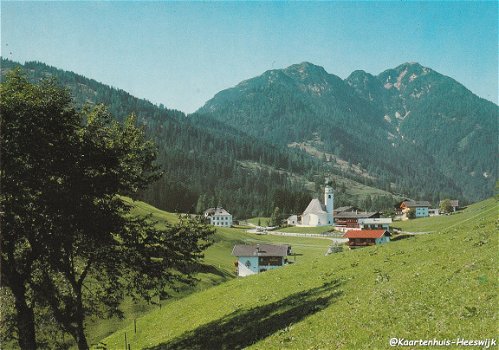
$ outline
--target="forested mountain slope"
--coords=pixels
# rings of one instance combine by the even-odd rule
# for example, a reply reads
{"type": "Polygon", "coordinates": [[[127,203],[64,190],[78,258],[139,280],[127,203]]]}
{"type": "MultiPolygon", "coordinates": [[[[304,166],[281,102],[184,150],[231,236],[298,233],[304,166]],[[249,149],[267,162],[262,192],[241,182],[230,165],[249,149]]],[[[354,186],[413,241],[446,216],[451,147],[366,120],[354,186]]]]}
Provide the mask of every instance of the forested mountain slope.
{"type": "Polygon", "coordinates": [[[407,63],[376,76],[357,70],[344,80],[327,72],[321,67],[305,62],[283,69],[271,70],[217,94],[197,112],[205,116],[215,118],[236,128],[244,129],[250,134],[278,145],[294,145],[307,142],[322,152],[334,156],[334,160],[343,160],[367,170],[376,186],[420,198],[434,201],[447,196],[473,201],[491,196],[497,175],[494,161],[497,127],[497,106],[474,95],[457,82],[418,64],[407,63]]]}
{"type": "MultiPolygon", "coordinates": [[[[146,100],[137,98],[122,90],[108,86],[74,73],[54,68],[39,62],[27,62],[23,65],[2,58],[1,63],[2,75],[14,67],[21,67],[32,81],[53,77],[70,90],[77,105],[104,103],[116,118],[121,119],[134,112],[158,146],[159,162],[166,175],[142,195],[142,199],[164,210],[184,212],[198,212],[215,205],[222,205],[238,218],[270,214],[277,205],[283,213],[296,213],[303,210],[318,186],[323,183],[325,174],[330,174],[334,169],[302,151],[268,143],[261,140],[214,118],[194,114],[187,116],[182,112],[155,105],[146,100]]],[[[388,207],[392,201],[389,193],[385,193],[383,201],[388,207]]],[[[339,194],[340,204],[345,197],[350,188],[346,188],[339,194]]],[[[378,190],[364,186],[365,194],[378,193],[378,190]]],[[[342,179],[342,173],[336,170],[335,179],[342,179]]],[[[358,187],[358,183],[347,180],[358,187]]],[[[346,174],[355,179],[360,177],[346,174]]]]}

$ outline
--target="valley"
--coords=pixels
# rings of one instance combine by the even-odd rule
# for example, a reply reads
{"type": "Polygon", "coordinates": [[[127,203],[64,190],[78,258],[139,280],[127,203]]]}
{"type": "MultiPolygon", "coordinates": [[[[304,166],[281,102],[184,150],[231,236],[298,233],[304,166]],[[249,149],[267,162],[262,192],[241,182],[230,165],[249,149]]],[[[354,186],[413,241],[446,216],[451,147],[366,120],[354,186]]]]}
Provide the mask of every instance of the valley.
{"type": "MultiPolygon", "coordinates": [[[[131,217],[151,217],[159,230],[180,222],[179,214],[193,216],[223,205],[235,217],[233,227],[216,227],[207,249],[193,271],[195,284],[172,283],[165,291],[172,297],[141,302],[126,296],[119,305],[124,317],[88,317],[85,326],[89,342],[95,348],[118,349],[126,341],[132,349],[281,348],[384,348],[391,335],[403,337],[452,337],[459,333],[467,337],[493,337],[496,314],[493,310],[496,297],[494,279],[497,269],[495,224],[498,199],[492,198],[496,169],[489,162],[493,148],[491,124],[498,107],[478,98],[456,82],[418,64],[405,64],[376,76],[356,70],[345,81],[306,61],[281,70],[272,70],[219,93],[195,113],[189,115],[151,103],[79,75],[35,62],[19,64],[2,58],[2,77],[17,66],[34,82],[52,76],[71,91],[77,111],[104,103],[115,119],[122,123],[129,114],[137,114],[138,124],[157,145],[157,159],[163,175],[148,188],[130,197],[119,197],[131,207],[131,217]],[[276,219],[280,226],[291,216],[299,217],[312,198],[322,195],[324,178],[334,191],[334,208],[343,207],[353,217],[361,210],[369,217],[391,221],[395,203],[425,203],[422,209],[437,208],[441,199],[456,198],[465,208],[452,214],[394,222],[393,227],[416,235],[395,235],[390,243],[357,249],[337,243],[349,227],[348,217],[334,226],[305,227],[284,225],[275,232],[250,230],[276,219]],[[236,276],[237,261],[231,252],[236,245],[291,245],[292,251],[282,268],[242,278],[236,276]],[[455,106],[444,103],[442,99],[459,99],[455,106]],[[335,231],[332,236],[317,236],[326,231],[335,231]]],[[[62,345],[75,348],[74,344],[62,337],[62,345]]],[[[314,210],[323,211],[321,202],[314,210]]]]}
{"type": "Polygon", "coordinates": [[[432,229],[433,233],[393,242],[389,244],[325,256],[318,254],[291,266],[242,279],[236,279],[172,302],[137,319],[138,333],[134,333],[130,324],[102,341],[112,348],[121,346],[126,331],[132,348],[157,349],[204,349],[208,347],[247,347],[257,349],[278,349],[283,347],[301,349],[310,347],[360,349],[386,348],[391,337],[411,339],[453,339],[457,336],[473,339],[493,338],[497,321],[495,283],[497,272],[497,235],[495,231],[498,206],[496,198],[470,205],[461,214],[414,220],[410,230],[425,230],[432,229]]]}
{"type": "Polygon", "coordinates": [[[499,269],[498,65],[499,1],[168,1],[2,1],[0,5],[0,350],[259,350],[496,349],[498,341],[499,269]]]}

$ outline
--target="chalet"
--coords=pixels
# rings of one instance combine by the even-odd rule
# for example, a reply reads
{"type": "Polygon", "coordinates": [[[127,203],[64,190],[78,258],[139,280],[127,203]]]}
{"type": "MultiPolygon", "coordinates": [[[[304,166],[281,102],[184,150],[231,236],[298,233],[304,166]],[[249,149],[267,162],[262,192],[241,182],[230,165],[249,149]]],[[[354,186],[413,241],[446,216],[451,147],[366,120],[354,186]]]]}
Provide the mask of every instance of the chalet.
{"type": "Polygon", "coordinates": [[[335,217],[338,214],[345,212],[353,212],[360,211],[360,209],[354,206],[341,206],[343,207],[339,207],[335,209],[334,209],[333,213],[335,217]]]}
{"type": "Polygon", "coordinates": [[[390,241],[390,235],[389,231],[385,230],[349,230],[343,237],[348,239],[348,246],[353,248],[354,247],[359,247],[375,245],[382,244],[390,241]]]}
{"type": "Polygon", "coordinates": [[[349,228],[359,228],[359,219],[376,218],[380,217],[380,212],[362,212],[356,211],[354,212],[344,212],[338,213],[335,217],[335,223],[337,226],[341,226],[349,228]]]}
{"type": "Polygon", "coordinates": [[[403,214],[407,217],[408,212],[412,209],[415,210],[415,216],[416,218],[423,217],[428,217],[429,215],[429,211],[430,203],[427,201],[405,201],[400,204],[400,209],[403,214]]]}
{"type": "MultiPolygon", "coordinates": [[[[455,212],[458,210],[459,210],[459,200],[450,200],[450,204],[454,213],[455,212]]],[[[440,201],[439,207],[440,206],[441,206],[443,201],[440,201]]]]}
{"type": "Polygon", "coordinates": [[[315,198],[311,200],[311,201],[303,213],[301,217],[300,225],[303,226],[315,227],[319,226],[334,225],[334,217],[333,213],[334,205],[334,195],[332,187],[326,184],[325,188],[324,199],[324,203],[321,203],[319,199],[315,198]]]}
{"type": "Polygon", "coordinates": [[[208,220],[211,225],[223,227],[231,227],[233,223],[232,215],[231,214],[221,207],[217,207],[215,208],[210,208],[205,211],[204,214],[205,219],[208,220]]]}
{"type": "Polygon", "coordinates": [[[287,263],[287,257],[291,252],[291,246],[286,245],[255,244],[257,245],[235,245],[232,252],[232,255],[237,257],[237,261],[235,263],[237,270],[237,275],[242,277],[281,267],[287,263]]]}
{"type": "Polygon", "coordinates": [[[389,225],[393,223],[391,218],[362,218],[357,220],[360,228],[364,230],[369,230],[378,229],[389,230],[389,225]]]}
{"type": "Polygon", "coordinates": [[[395,213],[397,215],[403,215],[402,208],[402,204],[405,202],[409,202],[412,200],[408,199],[405,199],[403,200],[394,205],[395,213]]]}

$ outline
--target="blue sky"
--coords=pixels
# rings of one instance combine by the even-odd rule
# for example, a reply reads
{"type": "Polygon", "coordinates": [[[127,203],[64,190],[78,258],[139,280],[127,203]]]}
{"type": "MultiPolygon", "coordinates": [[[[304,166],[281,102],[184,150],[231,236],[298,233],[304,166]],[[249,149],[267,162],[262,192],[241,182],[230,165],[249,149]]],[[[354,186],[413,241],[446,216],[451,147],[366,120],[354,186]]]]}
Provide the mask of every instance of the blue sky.
{"type": "Polygon", "coordinates": [[[156,103],[187,112],[193,112],[219,91],[268,70],[306,61],[322,66],[330,73],[346,78],[352,71],[360,68],[375,75],[406,62],[417,62],[455,79],[480,96],[497,103],[498,91],[498,2],[242,2],[11,2],[1,1],[1,56],[20,62],[36,60],[95,79],[156,103]]]}

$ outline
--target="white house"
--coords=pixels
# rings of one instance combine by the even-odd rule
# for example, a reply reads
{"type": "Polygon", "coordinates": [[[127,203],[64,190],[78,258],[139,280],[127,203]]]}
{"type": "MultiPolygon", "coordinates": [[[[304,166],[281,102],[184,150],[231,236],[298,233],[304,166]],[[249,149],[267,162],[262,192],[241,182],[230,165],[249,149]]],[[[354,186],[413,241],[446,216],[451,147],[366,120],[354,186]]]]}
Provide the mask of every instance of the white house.
{"type": "Polygon", "coordinates": [[[235,262],[235,266],[237,266],[237,275],[243,277],[278,268],[285,265],[287,262],[287,257],[291,252],[291,245],[285,245],[258,244],[254,245],[235,245],[231,254],[239,259],[235,262]]]}
{"type": "Polygon", "coordinates": [[[298,221],[298,216],[296,215],[292,215],[288,217],[286,221],[288,225],[297,225],[298,221]]]}
{"type": "Polygon", "coordinates": [[[217,207],[215,208],[211,208],[207,209],[204,213],[204,217],[209,220],[211,225],[223,227],[231,227],[232,225],[232,215],[224,209],[221,207],[217,207]]]}
{"type": "Polygon", "coordinates": [[[312,226],[310,227],[333,225],[334,221],[333,213],[334,207],[334,195],[332,187],[328,185],[325,185],[324,203],[321,203],[319,199],[316,198],[311,200],[311,201],[305,210],[302,215],[301,226],[312,226]]]}
{"type": "Polygon", "coordinates": [[[393,223],[391,218],[359,218],[358,221],[359,227],[362,229],[369,230],[380,229],[389,230],[389,225],[393,223]]]}

